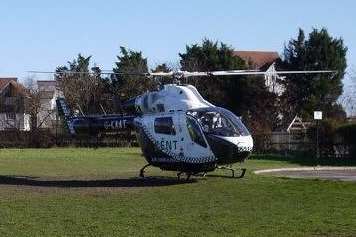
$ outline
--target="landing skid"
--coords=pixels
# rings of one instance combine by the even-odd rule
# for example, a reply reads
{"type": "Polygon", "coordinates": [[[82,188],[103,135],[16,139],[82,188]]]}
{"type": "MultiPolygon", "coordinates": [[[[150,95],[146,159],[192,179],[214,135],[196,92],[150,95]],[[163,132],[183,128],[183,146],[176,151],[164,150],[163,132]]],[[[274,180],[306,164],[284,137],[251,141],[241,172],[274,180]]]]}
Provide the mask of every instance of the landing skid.
{"type": "Polygon", "coordinates": [[[181,175],[185,173],[186,175],[186,181],[188,181],[192,175],[192,173],[180,172],[178,172],[177,175],[178,180],[179,180],[181,179],[181,175]]]}
{"type": "Polygon", "coordinates": [[[142,179],[143,178],[145,177],[144,174],[145,171],[144,170],[148,167],[152,165],[150,164],[149,164],[145,165],[145,166],[141,168],[139,175],[142,179]]]}
{"type": "MultiPolygon", "coordinates": [[[[188,181],[192,175],[196,175],[194,173],[188,172],[181,172],[183,171],[179,172],[178,171],[177,176],[178,180],[180,180],[182,175],[185,174],[186,174],[186,181],[188,181]]],[[[144,177],[145,169],[150,166],[151,166],[151,164],[147,164],[141,168],[139,173],[139,177],[144,178],[145,176],[144,177]]]]}
{"type": "Polygon", "coordinates": [[[237,170],[232,168],[233,167],[221,166],[217,166],[217,169],[221,169],[230,170],[232,174],[232,178],[243,178],[245,175],[247,169],[246,168],[242,168],[238,169],[237,170]],[[235,172],[237,171],[241,171],[240,175],[235,177],[235,172]]]}
{"type": "MultiPolygon", "coordinates": [[[[247,169],[246,168],[234,169],[232,167],[224,166],[217,166],[216,169],[219,169],[230,170],[232,175],[231,177],[234,178],[243,178],[245,175],[247,169]],[[239,176],[235,176],[235,175],[237,171],[239,171],[241,172],[239,176]]],[[[196,175],[196,176],[200,175],[198,173],[186,172],[181,171],[177,173],[177,176],[178,180],[181,180],[181,177],[184,173],[186,176],[186,181],[188,181],[192,175],[196,175]]],[[[152,165],[150,164],[148,164],[146,165],[140,169],[139,177],[144,178],[145,169],[150,166],[152,165]]],[[[200,174],[202,175],[200,176],[205,177],[207,173],[207,172],[204,172],[200,174]]]]}

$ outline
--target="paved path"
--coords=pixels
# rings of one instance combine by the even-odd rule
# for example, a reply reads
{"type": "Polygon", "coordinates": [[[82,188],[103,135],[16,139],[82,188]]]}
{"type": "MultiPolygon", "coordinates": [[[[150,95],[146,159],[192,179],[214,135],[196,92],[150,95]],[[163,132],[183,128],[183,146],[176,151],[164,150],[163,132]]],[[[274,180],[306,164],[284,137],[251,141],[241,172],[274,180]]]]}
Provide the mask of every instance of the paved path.
{"type": "Polygon", "coordinates": [[[354,181],[356,181],[356,167],[303,167],[301,168],[283,168],[279,169],[261,170],[255,171],[256,174],[269,174],[275,176],[283,177],[300,178],[313,178],[331,180],[354,181]]]}

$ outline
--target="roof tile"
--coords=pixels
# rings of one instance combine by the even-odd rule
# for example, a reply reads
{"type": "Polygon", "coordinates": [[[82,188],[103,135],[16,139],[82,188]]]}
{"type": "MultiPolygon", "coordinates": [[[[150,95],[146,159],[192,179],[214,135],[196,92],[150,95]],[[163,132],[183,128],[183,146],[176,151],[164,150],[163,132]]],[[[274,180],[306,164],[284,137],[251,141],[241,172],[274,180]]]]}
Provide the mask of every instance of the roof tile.
{"type": "Polygon", "coordinates": [[[252,63],[252,67],[255,69],[259,69],[269,64],[268,66],[280,58],[278,53],[273,51],[234,51],[234,56],[238,56],[248,63],[252,63]]]}

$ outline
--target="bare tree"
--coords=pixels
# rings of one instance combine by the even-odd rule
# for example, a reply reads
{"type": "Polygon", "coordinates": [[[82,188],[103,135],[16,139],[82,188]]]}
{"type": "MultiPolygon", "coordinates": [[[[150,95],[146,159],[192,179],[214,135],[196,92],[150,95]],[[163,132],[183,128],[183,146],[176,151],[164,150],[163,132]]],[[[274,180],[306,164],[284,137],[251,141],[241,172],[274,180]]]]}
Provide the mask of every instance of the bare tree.
{"type": "Polygon", "coordinates": [[[89,68],[90,62],[91,57],[84,57],[79,54],[77,59],[73,60],[73,62],[68,62],[69,66],[62,66],[57,68],[55,78],[57,82],[58,90],[62,92],[68,103],[71,108],[81,110],[87,113],[97,113],[101,111],[101,104],[108,100],[105,90],[108,86],[105,84],[105,80],[101,76],[101,70],[97,67],[89,68]]]}
{"type": "Polygon", "coordinates": [[[43,92],[38,87],[37,81],[33,77],[29,77],[25,80],[26,96],[26,103],[25,101],[26,112],[30,117],[30,130],[33,131],[43,128],[49,128],[52,124],[48,124],[48,120],[52,120],[52,118],[55,112],[55,109],[50,107],[52,106],[48,103],[45,103],[42,101],[43,97],[43,92]]]}
{"type": "Polygon", "coordinates": [[[342,96],[340,98],[340,102],[344,107],[350,117],[352,117],[356,116],[356,70],[352,69],[347,75],[347,78],[345,82],[344,80],[344,92],[342,96]]]}

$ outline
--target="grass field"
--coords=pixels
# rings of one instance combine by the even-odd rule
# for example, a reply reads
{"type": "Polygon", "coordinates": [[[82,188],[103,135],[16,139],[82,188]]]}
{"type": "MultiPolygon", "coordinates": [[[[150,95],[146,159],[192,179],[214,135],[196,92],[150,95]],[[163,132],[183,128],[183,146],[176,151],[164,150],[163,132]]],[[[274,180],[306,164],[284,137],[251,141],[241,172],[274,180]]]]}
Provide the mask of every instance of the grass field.
{"type": "Polygon", "coordinates": [[[233,179],[219,176],[224,172],[214,172],[208,177],[195,178],[192,182],[178,182],[173,173],[161,171],[150,167],[145,174],[154,177],[149,179],[137,179],[138,170],[145,164],[139,149],[92,149],[0,150],[0,236],[255,236],[356,236],[356,183],[313,180],[299,180],[253,175],[252,169],[298,166],[298,162],[285,161],[271,157],[259,157],[255,160],[249,160],[243,165],[250,169],[244,179],[233,179]]]}

